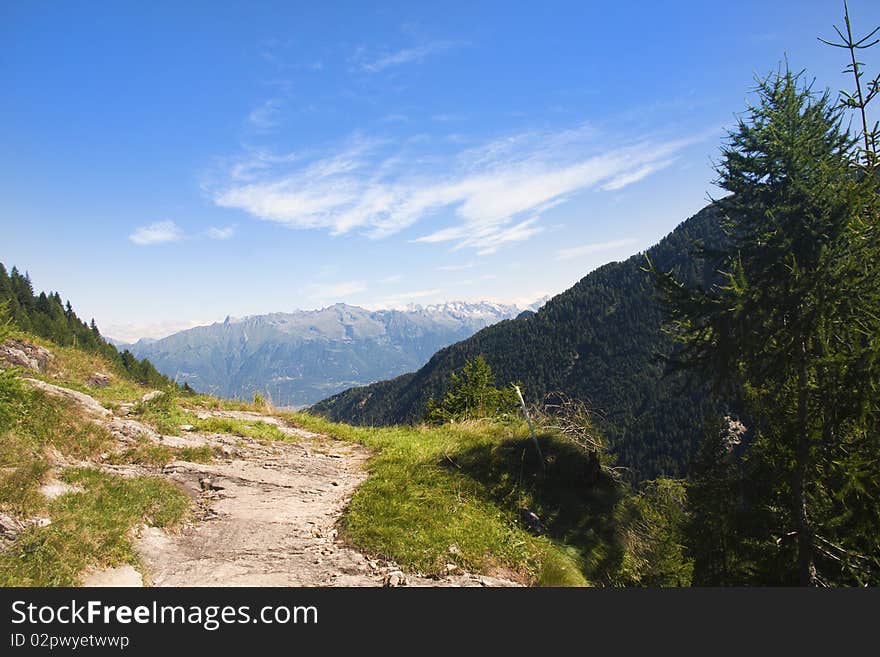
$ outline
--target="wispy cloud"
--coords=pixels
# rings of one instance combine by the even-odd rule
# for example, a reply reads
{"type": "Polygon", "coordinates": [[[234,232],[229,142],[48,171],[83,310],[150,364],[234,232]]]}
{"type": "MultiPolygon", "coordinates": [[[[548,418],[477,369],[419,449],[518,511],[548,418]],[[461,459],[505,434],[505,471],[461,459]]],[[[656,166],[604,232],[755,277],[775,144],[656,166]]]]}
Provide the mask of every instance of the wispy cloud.
{"type": "Polygon", "coordinates": [[[604,191],[616,191],[641,180],[646,177],[671,165],[675,160],[675,158],[668,159],[655,162],[650,162],[632,171],[626,171],[614,177],[600,188],[604,191]]]}
{"type": "Polygon", "coordinates": [[[361,49],[356,52],[354,58],[355,63],[362,71],[372,74],[379,73],[387,68],[420,61],[430,55],[447,50],[455,46],[455,42],[449,41],[434,41],[417,46],[384,53],[377,56],[368,55],[365,50],[361,49]]]}
{"type": "Polygon", "coordinates": [[[138,245],[149,245],[181,241],[185,236],[182,230],[173,221],[165,220],[137,228],[133,233],[129,235],[129,240],[138,245]]]}
{"type": "Polygon", "coordinates": [[[265,101],[252,110],[247,117],[247,122],[252,126],[265,131],[278,125],[279,115],[282,105],[282,101],[276,97],[265,101]]]}
{"type": "Polygon", "coordinates": [[[366,306],[374,309],[388,309],[405,308],[409,305],[430,298],[438,298],[443,293],[438,289],[428,289],[424,290],[409,291],[386,296],[371,304],[366,306]]]}
{"type": "Polygon", "coordinates": [[[458,264],[452,264],[435,267],[437,271],[460,271],[470,269],[474,267],[474,263],[470,263],[458,264]]]}
{"type": "Polygon", "coordinates": [[[160,322],[137,324],[110,324],[101,327],[101,332],[117,341],[128,343],[133,343],[142,338],[159,339],[177,332],[200,326],[209,324],[216,320],[209,321],[201,320],[169,320],[160,322]]]}
{"type": "Polygon", "coordinates": [[[137,228],[129,237],[129,240],[136,244],[144,246],[176,242],[193,239],[206,238],[214,240],[227,240],[235,235],[236,226],[210,227],[202,232],[195,234],[188,234],[173,221],[166,220],[137,228]]]}
{"type": "Polygon", "coordinates": [[[228,226],[224,227],[210,227],[205,232],[205,236],[210,239],[219,240],[227,240],[234,236],[236,230],[235,226],[228,226]]]}
{"type": "Polygon", "coordinates": [[[403,145],[357,135],[333,152],[310,158],[253,153],[232,164],[224,181],[207,189],[217,206],[239,209],[261,219],[300,229],[326,229],[336,236],[355,231],[375,239],[392,235],[429,217],[446,218],[447,224],[415,239],[423,243],[450,243],[453,249],[470,248],[486,256],[507,244],[524,241],[541,232],[540,215],[577,193],[592,189],[610,191],[621,189],[671,165],[679,151],[699,138],[652,140],[623,143],[606,136],[604,140],[588,124],[561,131],[521,133],[449,155],[430,151],[431,144],[407,141],[403,145]]]}
{"type": "Polygon", "coordinates": [[[626,238],[624,239],[595,243],[591,243],[569,248],[558,250],[556,256],[557,260],[567,260],[597,253],[620,249],[631,246],[637,242],[634,238],[626,238]]]}

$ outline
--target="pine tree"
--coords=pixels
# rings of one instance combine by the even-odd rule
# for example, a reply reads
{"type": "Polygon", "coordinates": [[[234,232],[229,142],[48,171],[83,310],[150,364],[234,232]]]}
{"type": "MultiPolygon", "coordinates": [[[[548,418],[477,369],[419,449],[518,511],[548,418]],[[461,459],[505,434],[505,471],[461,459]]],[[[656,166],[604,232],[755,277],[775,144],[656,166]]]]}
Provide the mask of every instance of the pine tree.
{"type": "MultiPolygon", "coordinates": [[[[868,428],[876,422],[876,398],[880,383],[880,331],[877,259],[877,193],[871,178],[856,174],[857,152],[854,139],[841,128],[841,113],[826,93],[819,96],[800,83],[799,76],[787,69],[758,83],[758,101],[739,122],[722,151],[718,184],[731,194],[719,201],[731,247],[709,255],[719,261],[724,283],[708,288],[685,288],[669,271],[656,277],[667,302],[673,331],[685,346],[675,364],[710,374],[720,387],[737,388],[752,415],[756,430],[778,449],[777,474],[788,502],[787,526],[778,526],[779,537],[795,537],[798,581],[803,585],[832,583],[838,566],[829,563],[824,578],[817,570],[817,555],[828,555],[819,546],[833,530],[834,498],[840,494],[842,473],[830,474],[844,458],[846,474],[863,470],[862,460],[876,439],[868,428]]],[[[859,485],[876,494],[877,479],[859,477],[859,485]]]]}
{"type": "Polygon", "coordinates": [[[495,377],[490,366],[480,354],[474,359],[466,362],[460,373],[452,373],[449,390],[438,405],[432,398],[428,402],[425,418],[430,422],[443,422],[451,420],[462,420],[495,417],[516,411],[518,402],[514,392],[511,388],[500,390],[495,387],[495,377]]]}

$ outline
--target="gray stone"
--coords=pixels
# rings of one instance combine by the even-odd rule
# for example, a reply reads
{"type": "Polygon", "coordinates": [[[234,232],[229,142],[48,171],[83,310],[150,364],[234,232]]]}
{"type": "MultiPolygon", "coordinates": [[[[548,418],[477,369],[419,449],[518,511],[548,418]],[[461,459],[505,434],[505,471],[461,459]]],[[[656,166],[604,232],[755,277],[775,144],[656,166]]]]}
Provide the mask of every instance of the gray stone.
{"type": "Polygon", "coordinates": [[[102,373],[94,373],[87,382],[90,387],[97,388],[103,388],[109,386],[110,382],[110,378],[109,375],[102,373]]]}
{"type": "Polygon", "coordinates": [[[141,402],[145,403],[157,398],[165,394],[163,391],[155,390],[145,394],[141,398],[141,402]]]}
{"type": "Polygon", "coordinates": [[[14,539],[23,527],[22,523],[12,516],[4,513],[0,513],[0,537],[8,539],[14,539]]]}
{"type": "Polygon", "coordinates": [[[44,348],[23,340],[14,340],[10,339],[0,345],[0,363],[36,371],[45,371],[49,363],[54,357],[50,351],[44,348]]]}
{"type": "Polygon", "coordinates": [[[394,570],[387,572],[383,579],[383,587],[398,587],[407,585],[407,579],[403,572],[399,570],[394,570]]]}
{"type": "Polygon", "coordinates": [[[519,512],[521,522],[533,533],[539,535],[545,533],[545,529],[539,517],[532,511],[526,508],[521,508],[519,512]]]}
{"type": "Polygon", "coordinates": [[[214,483],[214,482],[211,478],[207,477],[203,477],[199,479],[199,484],[202,490],[207,491],[223,490],[225,488],[214,483]]]}

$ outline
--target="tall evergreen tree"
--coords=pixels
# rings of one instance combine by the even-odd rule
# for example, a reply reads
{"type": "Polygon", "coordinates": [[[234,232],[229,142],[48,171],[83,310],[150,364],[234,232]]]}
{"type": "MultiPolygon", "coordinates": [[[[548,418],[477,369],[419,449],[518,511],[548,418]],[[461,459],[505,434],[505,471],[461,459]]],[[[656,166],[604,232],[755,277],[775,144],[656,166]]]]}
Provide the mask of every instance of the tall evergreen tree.
{"type": "Polygon", "coordinates": [[[779,538],[793,537],[797,547],[796,579],[803,585],[841,581],[837,563],[825,563],[826,573],[817,571],[817,558],[835,562],[821,545],[827,541],[847,555],[851,548],[829,538],[836,525],[835,504],[846,487],[871,496],[880,492],[877,481],[863,466],[876,440],[877,392],[880,387],[880,334],[877,241],[878,196],[871,180],[856,173],[857,153],[854,140],[841,126],[841,112],[826,93],[818,95],[800,82],[800,76],[786,69],[758,83],[758,101],[739,122],[722,151],[718,184],[731,194],[719,201],[731,246],[711,255],[719,260],[724,283],[708,288],[685,288],[670,271],[656,276],[668,305],[672,329],[685,346],[675,363],[710,374],[720,386],[737,389],[750,411],[757,433],[770,441],[788,512],[780,515],[779,538]],[[842,483],[849,476],[858,482],[842,483]]]}

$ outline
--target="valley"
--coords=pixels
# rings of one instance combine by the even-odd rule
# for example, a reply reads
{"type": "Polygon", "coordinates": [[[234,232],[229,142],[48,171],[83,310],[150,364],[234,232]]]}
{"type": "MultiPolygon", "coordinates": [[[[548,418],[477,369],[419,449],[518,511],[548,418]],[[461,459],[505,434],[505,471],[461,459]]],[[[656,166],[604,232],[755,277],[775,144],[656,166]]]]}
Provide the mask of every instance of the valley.
{"type": "Polygon", "coordinates": [[[134,344],[117,344],[120,348],[130,350],[137,358],[147,358],[161,372],[181,384],[187,383],[197,391],[232,399],[250,399],[257,392],[280,407],[301,408],[349,388],[387,379],[419,368],[438,350],[462,339],[489,325],[518,316],[523,311],[515,306],[485,302],[471,303],[453,302],[425,307],[416,306],[403,310],[371,310],[344,304],[337,304],[320,310],[280,313],[227,320],[221,323],[191,329],[156,340],[142,340],[134,344]]]}

